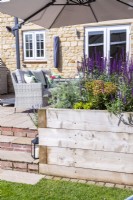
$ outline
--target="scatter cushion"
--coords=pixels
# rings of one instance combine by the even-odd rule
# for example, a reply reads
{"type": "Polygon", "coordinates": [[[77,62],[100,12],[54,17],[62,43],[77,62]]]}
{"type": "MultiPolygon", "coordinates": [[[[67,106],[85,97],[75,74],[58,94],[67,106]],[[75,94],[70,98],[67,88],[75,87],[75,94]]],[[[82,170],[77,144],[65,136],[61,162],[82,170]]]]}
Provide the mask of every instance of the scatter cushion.
{"type": "Polygon", "coordinates": [[[16,75],[18,83],[25,83],[25,81],[24,77],[25,71],[24,71],[20,69],[16,69],[15,73],[16,71],[16,75]]]}
{"type": "Polygon", "coordinates": [[[27,74],[26,72],[24,75],[24,79],[26,83],[36,83],[37,81],[35,77],[35,76],[27,74]]]}
{"type": "Polygon", "coordinates": [[[32,70],[32,73],[35,77],[37,81],[37,82],[41,82],[42,84],[42,85],[46,86],[47,84],[47,83],[44,77],[43,72],[39,69],[37,70],[32,70]]]}

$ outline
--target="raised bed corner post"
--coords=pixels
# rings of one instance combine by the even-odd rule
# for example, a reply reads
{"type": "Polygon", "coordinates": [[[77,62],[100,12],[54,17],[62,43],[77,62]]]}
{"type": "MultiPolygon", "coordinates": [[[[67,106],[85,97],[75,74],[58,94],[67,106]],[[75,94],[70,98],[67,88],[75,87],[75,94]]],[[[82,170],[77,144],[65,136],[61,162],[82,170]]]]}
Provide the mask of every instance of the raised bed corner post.
{"type": "MultiPolygon", "coordinates": [[[[48,128],[47,127],[47,116],[46,114],[47,110],[45,109],[39,109],[38,112],[38,129],[48,128]]],[[[41,145],[39,145],[39,163],[42,164],[47,164],[47,146],[41,145]]]]}
{"type": "Polygon", "coordinates": [[[47,122],[46,109],[39,109],[38,112],[38,128],[46,128],[47,126],[47,122]]]}

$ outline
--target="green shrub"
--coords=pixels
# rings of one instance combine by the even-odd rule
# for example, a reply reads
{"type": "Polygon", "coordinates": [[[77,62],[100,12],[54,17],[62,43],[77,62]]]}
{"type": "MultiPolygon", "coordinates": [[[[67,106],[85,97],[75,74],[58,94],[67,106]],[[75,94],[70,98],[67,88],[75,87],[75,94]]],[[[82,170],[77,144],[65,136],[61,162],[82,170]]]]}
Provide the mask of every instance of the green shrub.
{"type": "Polygon", "coordinates": [[[88,103],[83,104],[83,109],[91,109],[92,107],[92,102],[88,102],[88,103]]]}
{"type": "Polygon", "coordinates": [[[87,109],[87,110],[92,108],[92,103],[90,102],[85,103],[83,102],[79,102],[75,104],[74,104],[73,108],[76,109],[87,109]]]}
{"type": "Polygon", "coordinates": [[[51,103],[53,107],[58,108],[73,108],[74,104],[81,101],[82,99],[83,101],[83,96],[81,94],[82,90],[81,92],[80,86],[78,81],[73,81],[69,82],[71,81],[63,83],[58,84],[56,88],[54,88],[52,92],[51,91],[52,95],[52,96],[49,102],[51,103]]]}
{"type": "Polygon", "coordinates": [[[75,109],[83,109],[83,102],[77,102],[79,103],[75,103],[73,107],[75,109]]]}

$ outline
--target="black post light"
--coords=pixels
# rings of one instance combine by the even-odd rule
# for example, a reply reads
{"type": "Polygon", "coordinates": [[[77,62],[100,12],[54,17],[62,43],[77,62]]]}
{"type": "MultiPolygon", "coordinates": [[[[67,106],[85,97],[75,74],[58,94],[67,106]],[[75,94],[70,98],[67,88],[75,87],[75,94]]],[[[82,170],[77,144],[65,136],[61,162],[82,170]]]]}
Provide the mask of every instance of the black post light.
{"type": "Polygon", "coordinates": [[[40,138],[36,137],[31,141],[31,155],[34,159],[38,159],[39,157],[39,139],[40,138]]]}

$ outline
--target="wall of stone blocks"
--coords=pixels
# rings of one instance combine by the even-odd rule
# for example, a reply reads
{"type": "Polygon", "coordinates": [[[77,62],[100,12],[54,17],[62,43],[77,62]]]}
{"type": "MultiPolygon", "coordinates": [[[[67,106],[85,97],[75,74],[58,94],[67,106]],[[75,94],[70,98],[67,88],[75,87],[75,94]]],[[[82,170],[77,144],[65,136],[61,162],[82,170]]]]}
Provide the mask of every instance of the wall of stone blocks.
{"type": "MultiPolygon", "coordinates": [[[[21,66],[23,66],[23,64],[28,68],[45,68],[50,69],[54,72],[61,74],[65,77],[74,77],[77,72],[77,61],[81,61],[83,56],[84,48],[84,30],[85,26],[98,26],[109,25],[126,24],[130,24],[131,26],[131,42],[130,51],[132,55],[133,53],[133,19],[129,19],[131,20],[119,20],[107,22],[103,22],[92,24],[79,25],[75,26],[62,27],[62,28],[46,30],[46,52],[47,60],[43,62],[25,62],[23,59],[23,52],[22,35],[23,31],[30,30],[44,30],[44,28],[30,23],[25,24],[19,32],[20,38],[20,44],[21,62],[21,66]],[[58,69],[54,68],[53,59],[53,37],[55,36],[59,36],[60,40],[60,60],[58,69]],[[76,28],[80,34],[80,38],[76,33],[76,28]]],[[[11,26],[11,28],[14,24],[14,18],[8,15],[7,15],[0,13],[0,56],[8,69],[11,70],[15,70],[16,68],[16,62],[15,43],[15,39],[13,35],[6,30],[6,26],[11,26]]]]}

